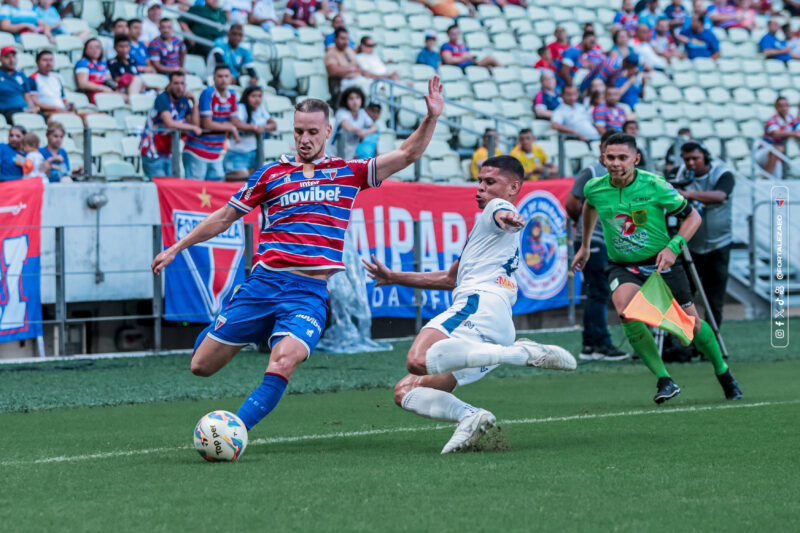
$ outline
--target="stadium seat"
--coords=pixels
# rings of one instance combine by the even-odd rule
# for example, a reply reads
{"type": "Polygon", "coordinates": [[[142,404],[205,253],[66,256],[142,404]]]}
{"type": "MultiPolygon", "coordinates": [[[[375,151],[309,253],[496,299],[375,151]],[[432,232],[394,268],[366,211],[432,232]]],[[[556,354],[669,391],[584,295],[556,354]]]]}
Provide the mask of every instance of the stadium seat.
{"type": "Polygon", "coordinates": [[[163,90],[167,85],[169,80],[167,76],[160,74],[146,73],[140,74],[140,76],[145,86],[155,89],[159,90],[163,90]]]}
{"type": "Polygon", "coordinates": [[[662,101],[668,103],[675,103],[679,102],[683,100],[683,96],[680,90],[673,86],[664,86],[659,91],[659,96],[662,101]]]}
{"type": "Polygon", "coordinates": [[[146,121],[146,117],[141,115],[130,115],[125,117],[126,133],[133,135],[140,135],[144,129],[146,121]]]}
{"type": "Polygon", "coordinates": [[[125,102],[121,94],[117,93],[99,93],[95,95],[95,104],[97,107],[98,111],[109,113],[121,109],[129,109],[129,106],[125,102]]]}
{"type": "Polygon", "coordinates": [[[442,64],[439,70],[441,79],[443,83],[454,81],[459,81],[464,79],[464,74],[461,68],[457,66],[453,65],[448,65],[442,64]]]}
{"type": "Polygon", "coordinates": [[[756,102],[756,98],[752,90],[745,88],[741,87],[734,90],[732,95],[735,102],[739,104],[748,104],[756,102]]]}
{"type": "Polygon", "coordinates": [[[28,32],[20,34],[20,44],[22,49],[33,53],[46,49],[51,50],[55,48],[49,41],[45,35],[37,33],[28,32]]]}
{"type": "Polygon", "coordinates": [[[486,68],[475,65],[471,66],[467,66],[464,70],[467,79],[473,84],[490,80],[492,79],[492,76],[486,68]]]}
{"type": "Polygon", "coordinates": [[[117,181],[123,178],[140,177],[138,174],[134,165],[129,162],[122,160],[112,160],[107,162],[103,161],[101,172],[105,177],[107,181],[117,181]]]}
{"type": "Polygon", "coordinates": [[[473,51],[483,50],[492,47],[492,44],[484,31],[478,32],[468,33],[464,35],[464,41],[468,48],[473,51]]]}
{"type": "Polygon", "coordinates": [[[496,84],[492,81],[485,81],[479,83],[473,84],[473,90],[474,90],[476,99],[481,100],[491,100],[499,97],[499,92],[496,84]]]}
{"type": "Polygon", "coordinates": [[[19,112],[13,114],[12,119],[14,125],[22,126],[28,130],[42,130],[47,128],[44,120],[41,115],[34,113],[19,112]]]}

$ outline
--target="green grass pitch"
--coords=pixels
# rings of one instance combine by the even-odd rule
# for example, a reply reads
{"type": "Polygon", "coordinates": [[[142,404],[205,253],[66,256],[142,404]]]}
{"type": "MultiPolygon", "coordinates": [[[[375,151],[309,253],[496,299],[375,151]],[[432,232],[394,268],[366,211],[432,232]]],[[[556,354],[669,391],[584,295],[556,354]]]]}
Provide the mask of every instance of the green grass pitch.
{"type": "MultiPolygon", "coordinates": [[[[668,366],[683,390],[677,398],[658,408],[652,402],[656,381],[639,362],[588,363],[572,374],[504,368],[456,393],[467,401],[494,411],[500,427],[477,453],[439,456],[454,427],[408,414],[392,404],[391,384],[403,375],[405,343],[396,343],[392,352],[351,356],[317,354],[298,371],[279,407],[252,432],[246,452],[237,463],[205,463],[190,444],[195,421],[214,408],[236,411],[245,395],[256,386],[267,360],[263,354],[243,353],[215,377],[200,380],[189,373],[187,356],[59,362],[0,366],[0,421],[7,435],[0,458],[0,524],[9,531],[312,531],[800,531],[800,460],[797,452],[800,441],[800,352],[769,349],[765,322],[729,322],[724,329],[734,372],[743,387],[745,401],[726,402],[707,362],[668,366]]],[[[571,332],[533,336],[578,350],[579,334],[571,332]]]]}

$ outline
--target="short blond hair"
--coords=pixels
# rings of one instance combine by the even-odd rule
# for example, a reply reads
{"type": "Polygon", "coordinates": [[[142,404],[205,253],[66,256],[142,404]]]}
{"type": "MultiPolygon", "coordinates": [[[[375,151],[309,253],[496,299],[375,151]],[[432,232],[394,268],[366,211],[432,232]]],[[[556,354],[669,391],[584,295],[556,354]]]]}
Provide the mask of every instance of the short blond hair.
{"type": "Polygon", "coordinates": [[[36,134],[32,133],[27,133],[23,136],[22,143],[24,145],[34,146],[38,149],[40,145],[40,139],[36,134]]]}

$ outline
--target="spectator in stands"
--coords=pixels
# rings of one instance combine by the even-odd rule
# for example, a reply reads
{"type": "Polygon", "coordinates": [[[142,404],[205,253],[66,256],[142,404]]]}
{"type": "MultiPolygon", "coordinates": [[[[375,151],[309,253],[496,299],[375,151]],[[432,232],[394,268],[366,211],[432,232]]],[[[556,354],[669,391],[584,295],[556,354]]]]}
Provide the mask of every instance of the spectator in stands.
{"type": "Polygon", "coordinates": [[[35,112],[35,106],[33,94],[36,84],[21,71],[17,70],[17,54],[14,46],[6,46],[0,49],[0,112],[5,118],[7,123],[11,124],[14,113],[23,112],[35,112]]]}
{"type": "Polygon", "coordinates": [[[153,0],[147,5],[146,17],[142,22],[141,40],[146,44],[148,44],[160,35],[159,23],[162,18],[162,10],[160,0],[153,0]]]}
{"type": "Polygon", "coordinates": [[[765,123],[763,141],[773,149],[771,150],[767,147],[760,148],[755,155],[757,163],[768,173],[781,179],[783,172],[783,166],[781,160],[772,150],[784,154],[786,149],[787,140],[791,139],[800,140],[800,131],[796,130],[797,118],[790,114],[790,106],[788,100],[784,97],[779,97],[774,104],[776,113],[765,123]]]}
{"type": "Polygon", "coordinates": [[[257,143],[263,139],[265,132],[275,131],[277,124],[267,111],[262,107],[263,97],[263,90],[259,87],[250,86],[243,91],[237,107],[237,116],[244,125],[255,129],[241,132],[241,141],[237,143],[231,143],[225,156],[223,164],[227,180],[245,180],[264,162],[256,160],[257,143]]]}
{"type": "Polygon", "coordinates": [[[534,98],[534,112],[537,119],[550,120],[553,112],[561,103],[561,98],[556,90],[556,78],[554,74],[546,71],[542,73],[540,80],[542,86],[540,90],[534,98]]]}
{"type": "Polygon", "coordinates": [[[784,9],[786,9],[792,17],[796,17],[800,16],[800,0],[783,0],[784,9]]]}
{"type": "Polygon", "coordinates": [[[93,38],[86,41],[84,45],[83,56],[77,63],[74,69],[76,86],[77,90],[86,94],[91,102],[94,103],[94,98],[97,93],[104,92],[114,92],[115,84],[110,74],[107,64],[103,59],[102,45],[98,39],[93,38]]]}
{"type": "Polygon", "coordinates": [[[374,101],[368,104],[365,109],[367,114],[377,127],[377,131],[369,135],[359,143],[356,149],[354,157],[357,159],[364,159],[377,156],[377,149],[381,127],[380,123],[381,105],[374,101]]]}
{"type": "Polygon", "coordinates": [[[676,30],[678,30],[683,27],[686,20],[690,18],[687,10],[682,6],[682,0],[672,0],[671,4],[665,8],[664,15],[668,19],[670,27],[676,30]]]}
{"type": "Polygon", "coordinates": [[[781,28],[780,20],[771,17],[768,23],[768,32],[761,39],[759,43],[759,48],[765,58],[783,61],[788,61],[792,59],[792,49],[787,45],[787,41],[778,38],[777,33],[781,28]]]}
{"type": "Polygon", "coordinates": [[[592,67],[588,74],[585,75],[583,81],[581,82],[579,90],[585,94],[592,84],[600,82],[600,86],[604,86],[611,83],[620,75],[624,68],[625,63],[635,64],[638,71],[639,62],[638,57],[635,53],[631,53],[623,59],[616,55],[609,55],[596,65],[592,67]]]}
{"type": "Polygon", "coordinates": [[[117,90],[122,93],[128,103],[130,95],[142,93],[144,85],[136,65],[129,59],[130,41],[126,35],[116,35],[114,43],[116,57],[108,63],[108,67],[111,77],[116,84],[117,90]]]}
{"type": "Polygon", "coordinates": [[[365,95],[359,87],[350,87],[342,92],[339,104],[339,108],[335,115],[336,124],[331,144],[334,154],[345,159],[353,159],[358,145],[373,133],[377,132],[377,126],[364,109],[365,95]]]}
{"type": "Polygon", "coordinates": [[[32,7],[20,7],[20,0],[3,0],[4,5],[0,9],[0,31],[12,33],[18,41],[21,33],[26,32],[43,33],[51,42],[55,42],[50,28],[32,7]]]}
{"type": "Polygon", "coordinates": [[[562,103],[553,113],[551,117],[551,124],[552,128],[559,132],[576,138],[583,141],[599,140],[600,135],[594,126],[592,120],[591,112],[582,104],[578,100],[578,91],[576,87],[572,86],[565,86],[562,90],[562,103]]]}
{"type": "Polygon", "coordinates": [[[275,26],[280,25],[280,21],[276,13],[276,12],[273,0],[253,0],[253,7],[248,19],[248,23],[260,26],[263,29],[268,32],[275,26]]]}
{"type": "Polygon", "coordinates": [[[200,125],[199,110],[190,91],[186,90],[185,74],[179,71],[175,71],[169,74],[169,82],[165,90],[156,97],[153,108],[149,111],[141,137],[140,146],[142,165],[145,176],[151,178],[157,176],[173,176],[171,161],[172,149],[172,141],[170,132],[165,130],[178,130],[182,132],[190,132],[199,137],[203,134],[200,125]]]}
{"type": "Polygon", "coordinates": [[[8,135],[8,144],[0,144],[0,181],[8,181],[21,179],[31,166],[31,163],[26,159],[25,154],[22,150],[22,142],[23,136],[28,132],[21,126],[14,125],[10,129],[8,135]]]}
{"type": "Polygon", "coordinates": [[[585,98],[583,103],[591,110],[592,110],[596,107],[605,105],[605,86],[603,86],[602,90],[588,91],[589,95],[585,98]]]}
{"type": "Polygon", "coordinates": [[[239,24],[232,24],[228,31],[227,39],[219,39],[215,44],[208,57],[207,66],[206,77],[211,76],[215,70],[216,66],[225,64],[230,67],[231,72],[237,83],[240,77],[245,74],[250,77],[249,84],[254,86],[258,84],[258,77],[254,68],[255,64],[252,55],[248,49],[240,45],[243,39],[243,27],[239,24]]]}
{"type": "MultiPolygon", "coordinates": [[[[67,34],[63,27],[63,21],[61,15],[54,5],[54,0],[38,0],[34,6],[34,11],[43,23],[50,28],[50,31],[53,36],[67,34]]],[[[88,38],[90,34],[89,30],[83,30],[75,35],[83,41],[88,38]]]]}
{"type": "Polygon", "coordinates": [[[603,52],[596,47],[596,37],[594,33],[585,31],[580,42],[577,46],[570,48],[563,52],[561,60],[556,62],[558,68],[559,80],[559,85],[565,84],[572,85],[575,73],[581,68],[591,69],[604,60],[606,56],[603,52]]]}
{"type": "Polygon", "coordinates": [[[694,16],[701,16],[703,21],[703,27],[707,30],[713,30],[714,24],[709,15],[706,7],[705,0],[693,0],[692,7],[692,16],[687,15],[680,29],[685,30],[690,28],[693,15],[694,16]]]}
{"type": "Polygon", "coordinates": [[[647,0],[645,9],[639,13],[639,24],[643,24],[650,29],[654,30],[659,19],[665,17],[664,12],[659,7],[659,0],[647,0]]]}
{"type": "Polygon", "coordinates": [[[672,58],[680,56],[679,52],[677,48],[673,37],[669,30],[669,21],[665,18],[661,18],[656,24],[656,28],[651,39],[651,44],[656,54],[670,63],[672,58]]]}
{"type": "Polygon", "coordinates": [[[723,162],[715,161],[708,157],[708,151],[701,143],[691,140],[682,145],[681,150],[683,165],[676,177],[676,182],[687,183],[679,188],[679,192],[688,200],[696,205],[701,205],[702,223],[688,244],[699,277],[707,298],[711,313],[719,326],[722,320],[722,314],[728,276],[728,269],[732,244],[732,202],[730,198],[735,185],[734,175],[723,162]]]}
{"type": "Polygon", "coordinates": [[[103,50],[103,56],[107,62],[114,58],[116,54],[114,47],[114,39],[119,35],[127,36],[129,31],[127,19],[118,18],[113,21],[112,28],[112,36],[110,40],[105,43],[103,50]]]}
{"type": "Polygon", "coordinates": [[[617,30],[613,35],[613,40],[614,46],[609,50],[608,55],[612,57],[619,57],[624,59],[629,55],[634,52],[633,47],[630,43],[630,33],[626,30],[617,30]]]}
{"type": "Polygon", "coordinates": [[[442,61],[441,56],[436,48],[437,40],[437,35],[432,32],[425,33],[425,46],[419,53],[416,60],[416,64],[426,64],[438,71],[442,61]]]}
{"type": "Polygon", "coordinates": [[[692,139],[692,135],[690,129],[687,127],[683,127],[678,130],[678,135],[676,141],[666,150],[665,159],[664,176],[669,177],[673,175],[683,163],[683,159],[681,157],[681,148],[683,144],[692,139]]]}
{"type": "Polygon", "coordinates": [[[691,23],[689,30],[684,29],[676,35],[676,39],[684,45],[689,59],[702,58],[707,58],[718,59],[720,55],[719,41],[711,30],[704,29],[704,22],[702,16],[692,16],[691,23]]]}
{"type": "Polygon", "coordinates": [[[39,148],[40,153],[48,165],[49,169],[48,178],[50,182],[71,182],[71,170],[67,152],[62,147],[63,140],[66,134],[66,130],[60,122],[54,121],[48,121],[47,125],[46,136],[47,142],[46,146],[39,148]]]}
{"type": "Polygon", "coordinates": [[[518,144],[511,150],[510,155],[520,161],[523,167],[525,180],[538,180],[556,172],[556,167],[552,162],[548,162],[548,155],[541,146],[535,144],[536,139],[533,133],[530,129],[525,128],[520,131],[518,137],[518,144]]]}
{"type": "Polygon", "coordinates": [[[195,2],[191,2],[191,0],[164,0],[163,3],[165,6],[169,6],[182,11],[187,11],[191,6],[195,2]]]}
{"type": "Polygon", "coordinates": [[[159,23],[159,28],[160,32],[159,36],[151,41],[148,47],[149,63],[157,73],[167,74],[177,71],[182,71],[185,60],[187,49],[183,41],[173,34],[174,29],[172,20],[164,17],[159,23]]]}
{"type": "Polygon", "coordinates": [[[634,4],[633,0],[622,0],[622,7],[621,11],[617,12],[612,23],[612,29],[623,29],[632,34],[638,24],[638,16],[634,9],[634,4]]]}
{"type": "Polygon", "coordinates": [[[376,42],[371,36],[364,36],[361,40],[356,56],[358,64],[361,69],[361,75],[370,80],[390,79],[394,81],[399,81],[399,73],[395,71],[390,72],[387,66],[379,56],[374,53],[376,42]]]}
{"type": "Polygon", "coordinates": [[[289,0],[286,6],[283,17],[283,24],[291,26],[295,28],[306,27],[316,27],[316,21],[314,15],[318,7],[318,0],[289,0]]]}
{"type": "Polygon", "coordinates": [[[734,27],[739,27],[751,30],[755,30],[758,26],[756,18],[757,14],[755,10],[752,7],[752,0],[737,0],[736,5],[736,11],[739,18],[737,25],[734,27]]]}
{"type": "Polygon", "coordinates": [[[348,47],[349,37],[346,28],[340,28],[335,31],[335,37],[334,46],[326,50],[324,61],[329,80],[329,86],[331,95],[336,98],[339,92],[344,89],[357,83],[361,73],[361,70],[358,64],[356,54],[354,50],[348,47]]]}
{"type": "Polygon", "coordinates": [[[487,56],[479,59],[472,54],[466,46],[459,42],[460,38],[460,30],[456,24],[452,24],[447,30],[448,42],[442,45],[441,49],[442,63],[449,65],[455,65],[464,68],[471,65],[476,65],[488,68],[491,72],[491,67],[498,67],[502,65],[492,56],[487,56]]]}
{"type": "Polygon", "coordinates": [[[66,98],[62,81],[59,75],[53,72],[54,68],[54,57],[53,52],[46,50],[41,50],[36,57],[37,71],[30,76],[33,85],[31,89],[32,104],[46,117],[54,113],[75,112],[75,105],[66,98]]]}
{"type": "Polygon", "coordinates": [[[214,84],[203,91],[199,98],[199,106],[200,125],[204,133],[200,136],[190,133],[187,137],[183,157],[184,168],[187,178],[205,180],[220,180],[224,179],[223,158],[227,136],[232,136],[235,143],[241,143],[240,131],[256,131],[257,127],[253,125],[246,125],[238,118],[236,94],[230,87],[232,80],[230,68],[225,65],[217,66],[213,78],[214,84]]]}
{"type": "Polygon", "coordinates": [[[668,65],[668,61],[657,52],[651,41],[654,32],[644,24],[640,24],[636,30],[632,45],[633,51],[639,57],[642,64],[648,70],[656,69],[657,70],[664,70],[668,65]]]}
{"type": "Polygon", "coordinates": [[[472,155],[470,170],[470,175],[472,180],[477,180],[482,165],[489,157],[489,148],[490,144],[494,144],[494,156],[500,156],[502,153],[498,146],[499,142],[498,131],[492,128],[487,128],[484,132],[482,139],[482,145],[475,150],[472,155]]]}
{"type": "Polygon", "coordinates": [[[613,87],[608,87],[606,91],[604,104],[594,107],[592,114],[595,127],[601,135],[608,129],[616,131],[621,131],[622,127],[626,120],[627,114],[624,108],[618,105],[620,100],[620,89],[613,87]]]}
{"type": "MultiPolygon", "coordinates": [[[[335,30],[346,27],[344,19],[341,15],[335,15],[331,22],[332,29],[333,31],[325,36],[324,41],[324,45],[326,50],[334,45],[335,34],[335,30]]],[[[355,48],[354,42],[350,38],[348,45],[351,48],[355,48]]]]}
{"type": "Polygon", "coordinates": [[[27,162],[23,168],[24,174],[23,179],[32,178],[44,179],[49,173],[49,166],[45,161],[43,156],[39,151],[40,138],[33,133],[29,132],[24,135],[22,141],[21,150],[25,155],[27,162]]]}
{"type": "MultiPolygon", "coordinates": [[[[637,143],[637,151],[640,157],[640,161],[635,167],[643,170],[648,168],[649,156],[644,146],[644,142],[637,143]]],[[[622,132],[638,138],[639,134],[639,126],[637,120],[627,120],[623,125],[622,132]]]]}
{"type": "Polygon", "coordinates": [[[614,84],[620,91],[620,100],[634,110],[644,93],[644,88],[649,78],[649,73],[640,71],[638,63],[638,56],[634,54],[622,61],[622,69],[614,78],[614,84]]]}
{"type": "Polygon", "coordinates": [[[470,17],[475,15],[475,10],[472,4],[467,0],[412,0],[410,1],[422,4],[429,8],[434,15],[450,18],[455,18],[461,15],[458,9],[455,5],[456,1],[468,7],[470,17]]]}
{"type": "MultiPolygon", "coordinates": [[[[565,28],[559,25],[554,31],[555,41],[547,45],[552,59],[554,61],[560,60],[563,52],[572,47],[569,41],[569,37],[565,28]]],[[[543,54],[539,53],[540,57],[543,54]]]]}
{"type": "Polygon", "coordinates": [[[736,6],[728,3],[727,0],[713,0],[713,4],[707,8],[706,12],[709,17],[715,26],[723,28],[728,28],[738,26],[743,17],[742,13],[739,13],[736,6]]]}
{"type": "MultiPolygon", "coordinates": [[[[225,35],[227,22],[225,11],[220,6],[220,0],[206,0],[203,4],[195,4],[190,7],[187,14],[202,18],[212,23],[212,25],[186,18],[179,19],[179,23],[184,32],[189,32],[199,37],[213,42],[225,35]]],[[[188,47],[189,53],[205,56],[210,52],[211,46],[197,42],[191,42],[188,47]]],[[[159,30],[163,33],[163,29],[159,23],[159,30]]]]}
{"type": "Polygon", "coordinates": [[[787,22],[782,29],[787,45],[791,51],[792,57],[795,59],[800,59],[800,31],[792,31],[790,23],[787,22]]]}
{"type": "Polygon", "coordinates": [[[335,15],[341,13],[345,11],[343,0],[322,0],[322,9],[324,14],[326,18],[330,18],[331,15],[335,15]]]}
{"type": "Polygon", "coordinates": [[[248,23],[253,7],[253,0],[225,0],[222,5],[226,13],[227,21],[231,24],[236,24],[243,25],[248,23]]]}
{"type": "Polygon", "coordinates": [[[550,70],[554,72],[558,72],[558,68],[555,63],[551,55],[551,51],[547,46],[543,46],[536,50],[539,55],[540,59],[534,64],[534,68],[539,69],[550,70]]]}
{"type": "Polygon", "coordinates": [[[132,63],[134,63],[140,73],[150,73],[155,72],[155,69],[149,65],[147,61],[149,57],[148,48],[146,44],[141,40],[142,30],[142,22],[138,19],[132,19],[128,21],[128,36],[130,40],[130,48],[129,57],[132,63]]]}

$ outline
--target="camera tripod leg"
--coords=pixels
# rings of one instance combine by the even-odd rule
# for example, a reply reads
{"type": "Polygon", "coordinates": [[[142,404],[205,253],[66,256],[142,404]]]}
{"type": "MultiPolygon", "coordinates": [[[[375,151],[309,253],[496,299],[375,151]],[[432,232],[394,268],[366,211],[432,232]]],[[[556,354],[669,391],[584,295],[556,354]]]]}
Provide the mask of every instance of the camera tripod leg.
{"type": "Polygon", "coordinates": [[[682,253],[683,259],[691,276],[695,286],[699,293],[701,302],[705,311],[706,320],[709,324],[716,335],[723,357],[727,359],[728,353],[715,318],[712,312],[705,292],[688,247],[684,247],[682,253]]]}

